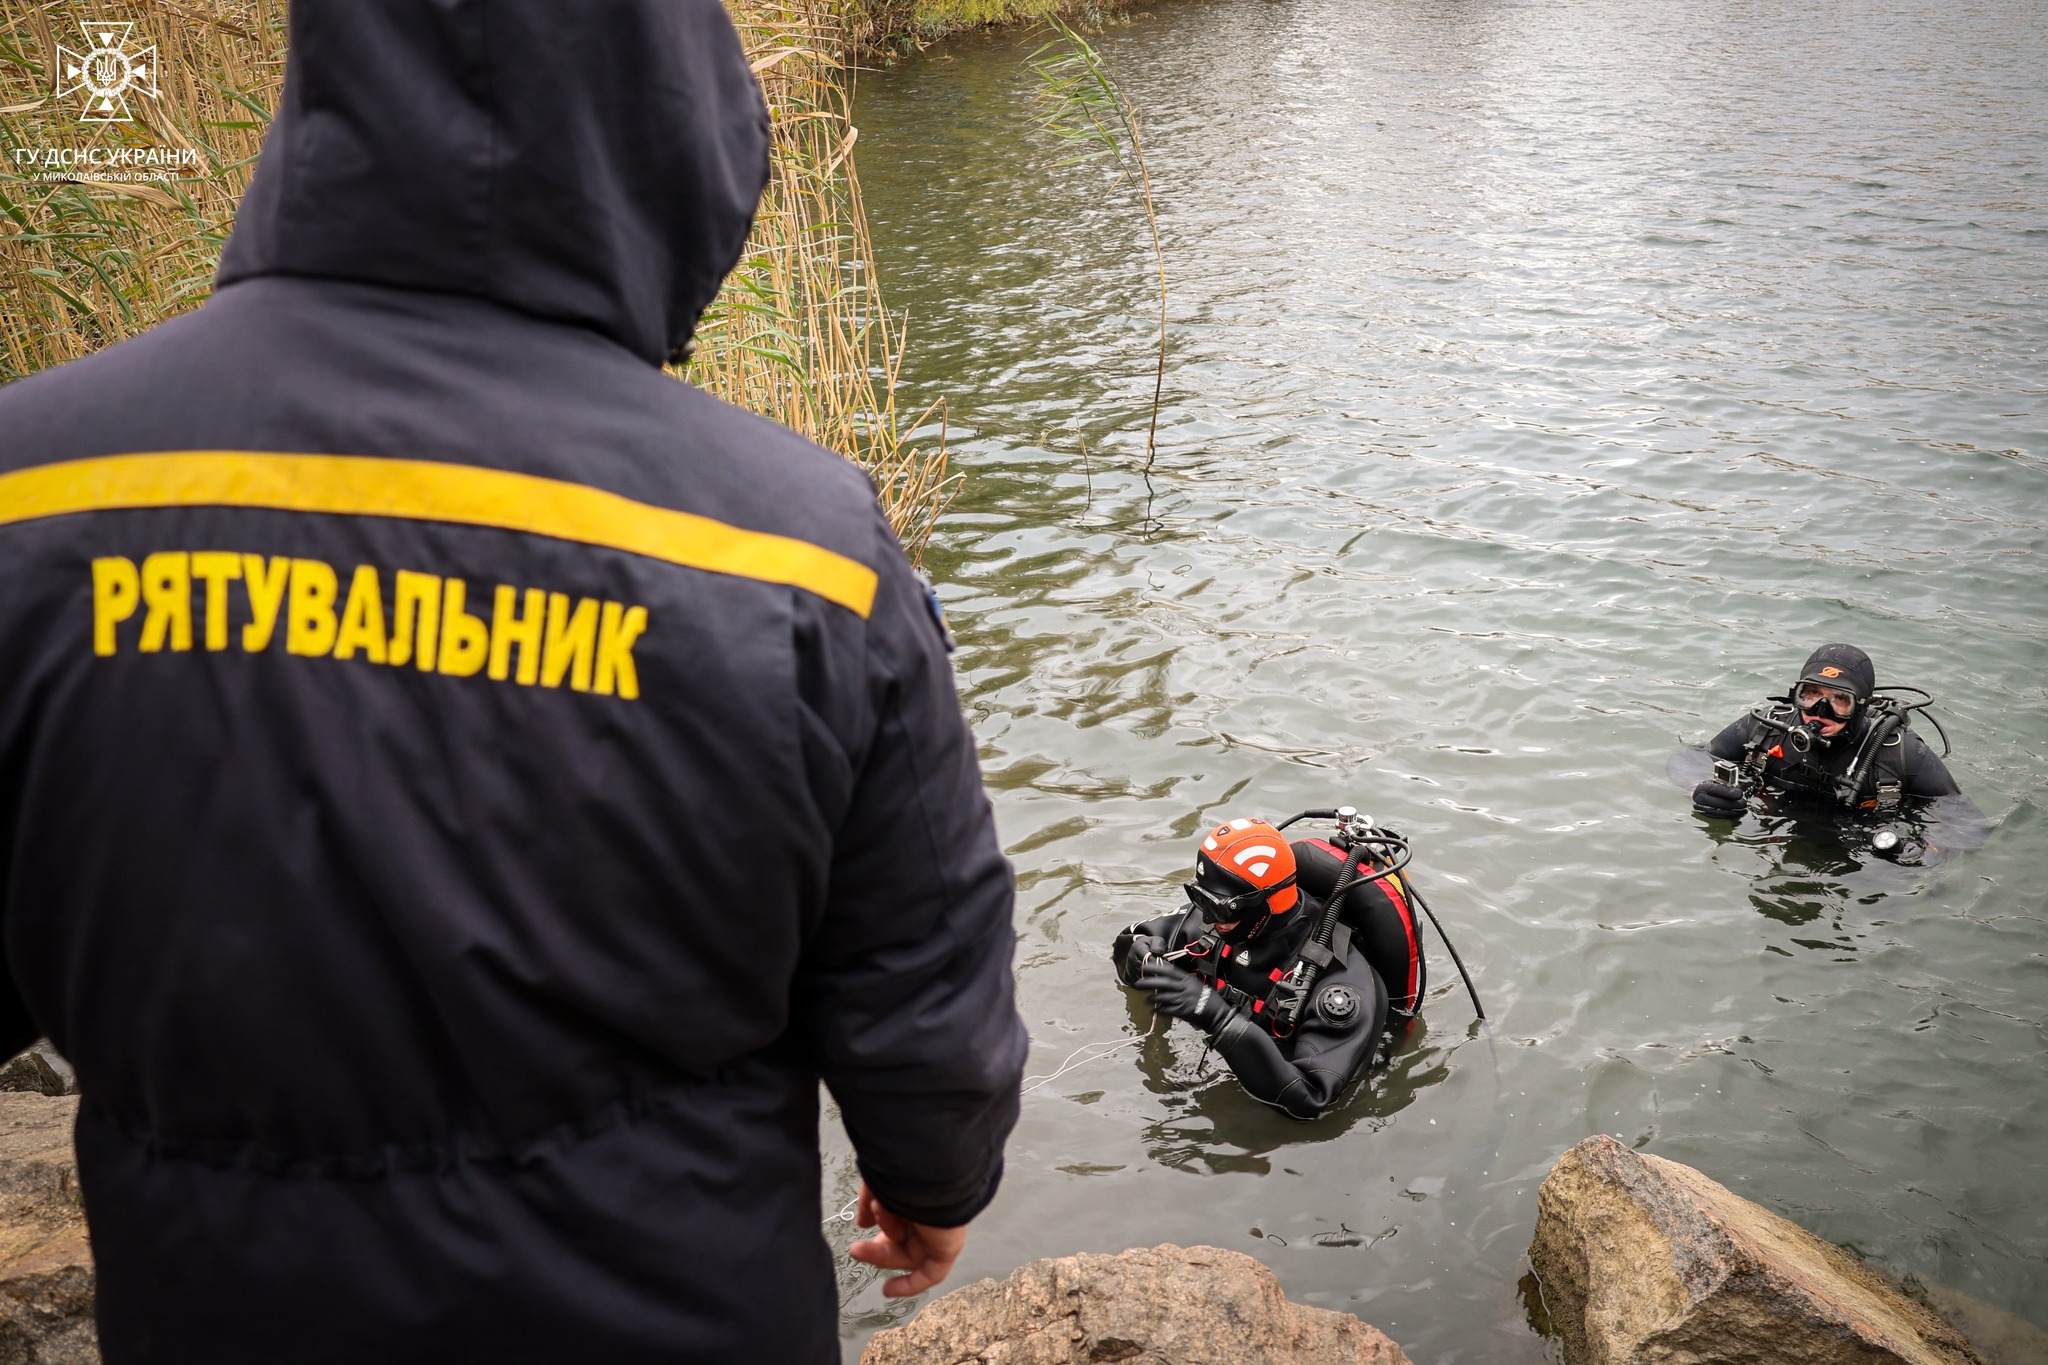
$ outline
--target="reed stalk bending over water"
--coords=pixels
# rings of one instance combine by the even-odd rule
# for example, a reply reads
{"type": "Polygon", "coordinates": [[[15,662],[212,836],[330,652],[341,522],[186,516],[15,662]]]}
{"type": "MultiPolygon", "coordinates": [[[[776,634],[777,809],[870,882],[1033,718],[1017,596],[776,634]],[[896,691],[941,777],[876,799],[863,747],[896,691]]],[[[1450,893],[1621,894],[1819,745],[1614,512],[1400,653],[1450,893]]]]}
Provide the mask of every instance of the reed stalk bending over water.
{"type": "Polygon", "coordinates": [[[1135,166],[1150,234],[1158,277],[1159,337],[1155,384],[1143,468],[1148,480],[1152,471],[1167,354],[1167,280],[1153,194],[1136,111],[1122,94],[1109,65],[1078,32],[1054,13],[1044,17],[1056,36],[1033,54],[1030,62],[1040,81],[1039,92],[1047,107],[1039,126],[1074,150],[1061,164],[1074,164],[1112,158],[1125,178],[1135,166]]]}
{"type": "MultiPolygon", "coordinates": [[[[79,6],[30,0],[0,18],[0,383],[88,354],[203,302],[282,85],[287,33],[282,0],[199,0],[95,6],[87,18],[136,24],[137,45],[155,45],[160,98],[132,98],[133,123],[79,124],[73,103],[56,99],[50,66],[60,42],[78,47],[79,6]],[[190,153],[188,165],[162,174],[41,168],[23,154],[90,147],[190,153]]],[[[768,101],[774,128],[774,165],[747,254],[701,323],[689,378],[715,394],[783,422],[868,469],[897,532],[915,560],[954,490],[943,441],[913,444],[909,435],[933,413],[906,419],[894,405],[904,331],[880,304],[852,156],[851,74],[841,55],[844,34],[835,0],[728,0],[768,101]]]]}

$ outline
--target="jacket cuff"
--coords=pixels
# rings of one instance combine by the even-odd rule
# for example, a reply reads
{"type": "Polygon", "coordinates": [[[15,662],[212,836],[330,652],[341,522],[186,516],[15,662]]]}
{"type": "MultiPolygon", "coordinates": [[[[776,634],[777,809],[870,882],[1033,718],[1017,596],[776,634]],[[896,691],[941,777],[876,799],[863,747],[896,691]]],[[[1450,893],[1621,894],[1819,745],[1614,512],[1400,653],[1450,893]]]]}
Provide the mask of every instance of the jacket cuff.
{"type": "Polygon", "coordinates": [[[900,1198],[891,1188],[878,1184],[863,1168],[862,1175],[877,1198],[889,1211],[913,1222],[933,1227],[950,1228],[967,1224],[991,1203],[999,1188],[1004,1171],[1003,1159],[998,1157],[991,1173],[979,1189],[969,1197],[945,1203],[929,1203],[910,1198],[900,1198]]]}

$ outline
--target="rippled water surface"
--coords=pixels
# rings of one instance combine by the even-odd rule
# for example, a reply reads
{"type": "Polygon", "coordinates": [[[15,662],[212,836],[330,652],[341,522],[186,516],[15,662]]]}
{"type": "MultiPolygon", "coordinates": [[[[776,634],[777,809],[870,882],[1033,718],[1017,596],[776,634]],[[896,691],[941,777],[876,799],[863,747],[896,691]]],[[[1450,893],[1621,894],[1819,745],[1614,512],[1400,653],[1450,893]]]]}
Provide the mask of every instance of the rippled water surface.
{"type": "MultiPolygon", "coordinates": [[[[862,78],[860,166],[890,301],[911,311],[911,389],[948,399],[953,448],[968,482],[930,557],[960,635],[959,674],[1020,888],[1020,993],[1041,1077],[1082,1046],[1143,1033],[1106,959],[1116,929],[1170,905],[1206,822],[1352,802],[1412,837],[1423,888],[1456,937],[1494,1018],[1481,1028],[1436,943],[1425,1028],[1335,1116],[1299,1126],[1248,1101],[1185,1026],[1069,1072],[1027,1094],[1001,1197],[979,1223],[956,1283],[1074,1250],[1202,1241],[1260,1256],[1298,1299],[1362,1314],[1425,1362],[1543,1361],[1516,1296],[1541,1178],[1562,1148],[1597,1131],[1691,1164],[1886,1266],[2048,1325],[2048,912],[2043,848],[2048,698],[2048,14],[2036,3],[1759,4],[1736,0],[1171,0],[1100,37],[1145,116],[1170,274],[1172,348],[1152,490],[1138,473],[1152,379],[1149,245],[1132,191],[1036,137],[1027,35],[958,40],[862,78]],[[1923,873],[1871,862],[1858,838],[1758,826],[1716,836],[1664,776],[1666,757],[1782,686],[1812,645],[1860,642],[1888,680],[1931,686],[1956,744],[1955,773],[1998,825],[1983,851],[1923,873]]],[[[904,1310],[848,1272],[848,1349],[904,1310]]]]}

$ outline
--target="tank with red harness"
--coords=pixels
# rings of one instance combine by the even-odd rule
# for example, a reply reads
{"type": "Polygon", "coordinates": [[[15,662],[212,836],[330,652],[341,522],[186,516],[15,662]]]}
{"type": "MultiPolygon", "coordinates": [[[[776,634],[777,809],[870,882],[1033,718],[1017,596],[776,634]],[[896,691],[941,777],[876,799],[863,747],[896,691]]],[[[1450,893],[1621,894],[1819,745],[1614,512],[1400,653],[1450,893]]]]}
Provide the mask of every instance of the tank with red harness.
{"type": "Polygon", "coordinates": [[[1305,811],[1279,824],[1244,818],[1228,820],[1204,836],[1184,910],[1131,925],[1115,941],[1112,960],[1124,985],[1150,992],[1154,1009],[1202,1028],[1250,1095],[1301,1120],[1320,1116],[1408,1029],[1426,992],[1426,968],[1416,911],[1435,921],[1404,872],[1411,854],[1402,836],[1347,808],[1305,811]],[[1289,841],[1281,831],[1306,819],[1331,819],[1336,829],[1326,837],[1289,841]]]}

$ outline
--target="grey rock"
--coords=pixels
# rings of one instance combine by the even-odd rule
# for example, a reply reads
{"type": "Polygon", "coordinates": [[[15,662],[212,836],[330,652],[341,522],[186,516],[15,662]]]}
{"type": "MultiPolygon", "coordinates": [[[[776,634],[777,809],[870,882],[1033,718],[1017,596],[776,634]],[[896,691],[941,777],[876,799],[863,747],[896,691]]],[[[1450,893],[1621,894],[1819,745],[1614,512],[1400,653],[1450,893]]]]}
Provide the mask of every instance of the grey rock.
{"type": "Polygon", "coordinates": [[[860,1359],[863,1365],[1292,1365],[1410,1365],[1403,1351],[1383,1334],[1353,1316],[1288,1302],[1271,1271],[1250,1256],[1211,1247],[1160,1246],[1113,1255],[1085,1254],[1028,1263],[1005,1280],[983,1280],[935,1299],[906,1325],[876,1333],[860,1359]]]}
{"type": "Polygon", "coordinates": [[[1982,1365],[1984,1360],[1948,1322],[1846,1253],[1682,1164],[1630,1150],[1609,1136],[1589,1138],[1565,1153],[1540,1188],[1538,1225],[1530,1254],[1546,1313],[1561,1339],[1567,1365],[1982,1365]]]}
{"type": "Polygon", "coordinates": [[[49,1096],[63,1096],[71,1090],[66,1078],[53,1064],[49,1056],[40,1045],[19,1053],[0,1067],[0,1092],[34,1093],[49,1096]]]}

